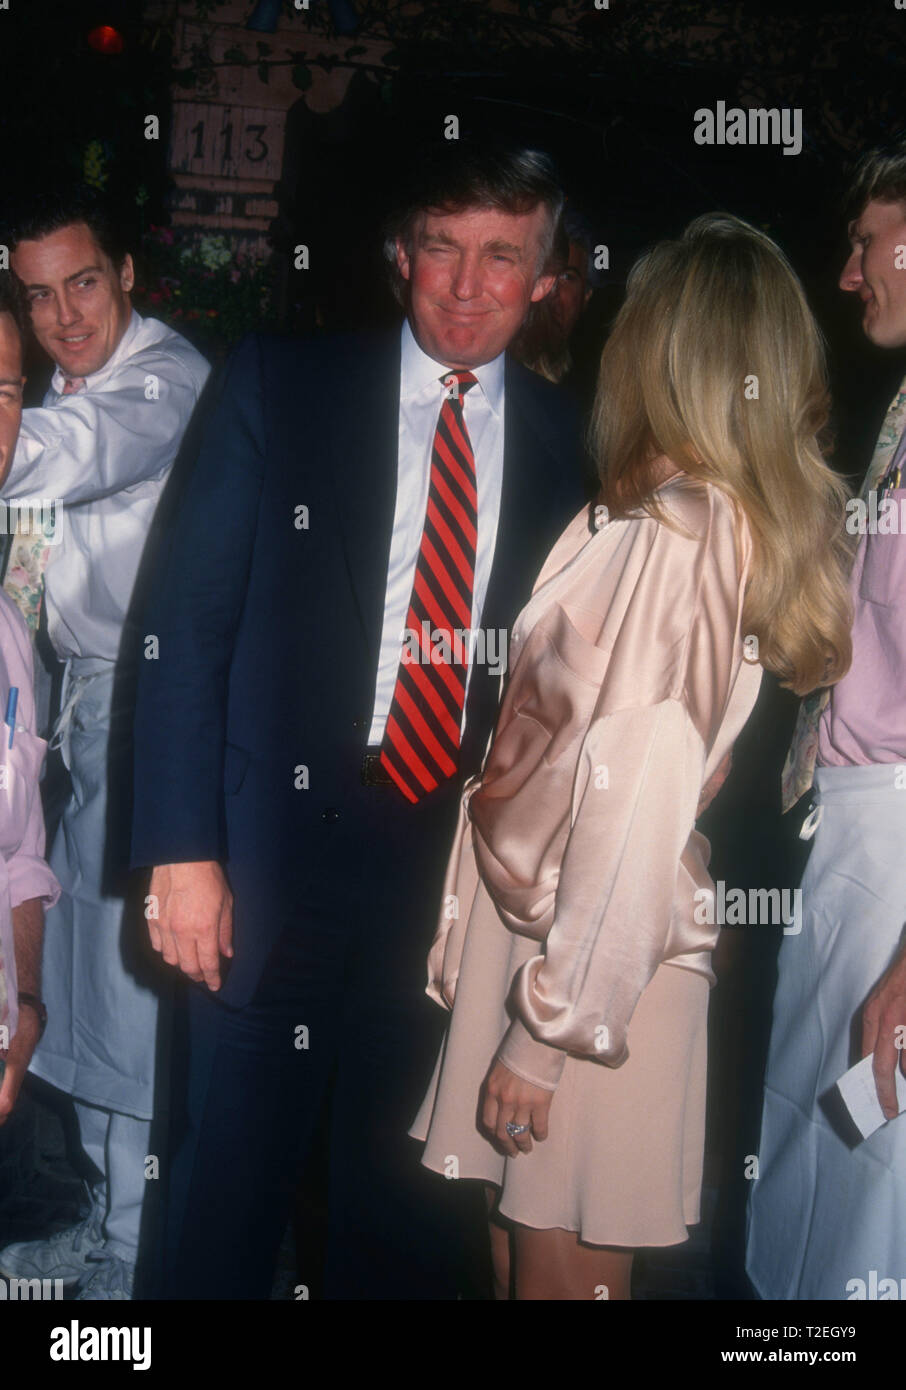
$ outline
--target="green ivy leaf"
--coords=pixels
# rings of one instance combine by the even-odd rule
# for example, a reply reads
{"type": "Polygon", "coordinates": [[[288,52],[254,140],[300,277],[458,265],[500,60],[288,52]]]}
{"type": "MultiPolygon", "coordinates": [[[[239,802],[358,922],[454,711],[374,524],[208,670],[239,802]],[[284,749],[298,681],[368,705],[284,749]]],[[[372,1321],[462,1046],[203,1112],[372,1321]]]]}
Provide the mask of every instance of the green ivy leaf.
{"type": "Polygon", "coordinates": [[[400,50],[396,49],[392,49],[385,53],[382,58],[382,62],[387,65],[398,65],[402,59],[402,54],[400,50]]]}
{"type": "Polygon", "coordinates": [[[251,61],[243,49],[236,47],[231,47],[225,51],[223,57],[225,62],[238,64],[244,66],[249,66],[251,61]]]}
{"type": "Polygon", "coordinates": [[[269,82],[270,66],[266,61],[262,61],[257,64],[257,72],[260,81],[266,84],[270,83],[269,82]]]}
{"type": "Polygon", "coordinates": [[[368,49],[364,46],[360,46],[356,45],[348,49],[345,54],[345,58],[348,60],[366,53],[368,49]]]}
{"type": "Polygon", "coordinates": [[[300,63],[294,66],[291,71],[291,75],[294,86],[300,90],[305,91],[311,87],[313,79],[310,68],[305,64],[300,63]]]}
{"type": "Polygon", "coordinates": [[[258,40],[257,45],[256,44],[259,57],[260,59],[268,55],[272,52],[272,46],[269,44],[258,40]]]}

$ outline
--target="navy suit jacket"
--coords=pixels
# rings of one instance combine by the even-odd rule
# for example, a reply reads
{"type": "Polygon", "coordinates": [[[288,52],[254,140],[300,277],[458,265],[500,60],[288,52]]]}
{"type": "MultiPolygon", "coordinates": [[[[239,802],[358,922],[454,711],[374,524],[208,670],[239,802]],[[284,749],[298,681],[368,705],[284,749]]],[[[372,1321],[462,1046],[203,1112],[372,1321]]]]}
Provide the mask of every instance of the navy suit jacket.
{"type": "MultiPolygon", "coordinates": [[[[494,719],[501,683],[484,665],[472,668],[459,776],[412,807],[395,789],[364,786],[360,775],[373,706],[396,492],[400,363],[399,334],[294,341],[261,335],[245,339],[230,360],[201,434],[202,442],[149,576],[142,635],[157,638],[139,664],[135,729],[133,866],[216,859],[226,866],[234,895],[234,951],[220,998],[237,1006],[249,1001],[281,930],[338,915],[361,914],[372,931],[383,912],[410,917],[418,953],[430,945],[462,780],[480,767],[494,719]]],[[[504,472],[498,535],[481,627],[509,630],[555,538],[583,503],[579,427],[569,404],[556,389],[507,358],[505,373],[504,472]]]]}

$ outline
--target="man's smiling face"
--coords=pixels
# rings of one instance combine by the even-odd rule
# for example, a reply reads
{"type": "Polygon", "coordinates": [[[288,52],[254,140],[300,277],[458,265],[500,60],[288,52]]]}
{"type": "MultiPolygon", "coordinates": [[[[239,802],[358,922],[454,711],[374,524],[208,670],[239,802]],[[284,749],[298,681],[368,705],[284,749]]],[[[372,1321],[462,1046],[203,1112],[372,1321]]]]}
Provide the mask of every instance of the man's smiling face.
{"type": "Polygon", "coordinates": [[[409,309],[414,335],[425,354],[449,368],[474,368],[492,360],[502,352],[521,326],[531,302],[543,298],[553,286],[554,277],[537,274],[547,211],[540,205],[527,214],[511,214],[491,208],[477,207],[454,213],[425,212],[416,220],[409,250],[400,239],[397,243],[397,264],[409,287],[409,309]]]}
{"type": "Polygon", "coordinates": [[[858,294],[864,305],[862,325],[866,336],[879,347],[894,348],[906,345],[906,268],[897,269],[897,262],[903,263],[906,256],[906,207],[903,203],[872,200],[848,229],[852,250],[840,278],[840,289],[858,294]]]}
{"type": "Polygon", "coordinates": [[[39,342],[67,377],[85,377],[100,369],[109,360],[127,328],[131,313],[130,292],[134,283],[133,261],[128,255],[118,271],[96,242],[87,224],[75,223],[40,238],[20,241],[10,256],[12,267],[26,287],[34,332],[39,342]]]}

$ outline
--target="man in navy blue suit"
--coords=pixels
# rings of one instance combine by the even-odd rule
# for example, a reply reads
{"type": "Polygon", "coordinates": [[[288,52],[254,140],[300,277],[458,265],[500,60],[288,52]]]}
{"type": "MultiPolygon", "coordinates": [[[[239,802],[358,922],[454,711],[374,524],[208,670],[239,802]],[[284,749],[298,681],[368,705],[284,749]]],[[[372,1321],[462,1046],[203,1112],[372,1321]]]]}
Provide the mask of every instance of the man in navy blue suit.
{"type": "Polygon", "coordinates": [[[407,317],[400,333],[304,341],[249,337],[232,358],[153,577],[137,703],[133,863],[152,867],[149,927],[153,946],[191,981],[177,1010],[169,1201],[162,1294],[169,1298],[267,1298],[298,1175],[327,1094],[331,1097],[326,1297],[412,1299],[456,1297],[458,1222],[451,1187],[419,1167],[419,1148],[406,1134],[430,1076],[444,1021],[424,995],[425,970],[462,783],[479,768],[494,720],[509,630],[553,541],[582,504],[578,427],[558,392],[504,356],[531,303],[543,297],[563,198],[548,160],[535,152],[451,147],[424,164],[386,243],[407,317]]]}

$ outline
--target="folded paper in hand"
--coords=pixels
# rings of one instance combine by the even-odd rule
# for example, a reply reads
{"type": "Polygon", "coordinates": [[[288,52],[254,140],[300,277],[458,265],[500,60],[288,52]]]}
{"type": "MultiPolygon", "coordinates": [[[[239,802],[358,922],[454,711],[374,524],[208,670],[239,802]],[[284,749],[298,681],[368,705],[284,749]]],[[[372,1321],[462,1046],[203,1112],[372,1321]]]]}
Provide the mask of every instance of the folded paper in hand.
{"type": "MultiPolygon", "coordinates": [[[[835,1084],[852,1118],[863,1138],[867,1138],[885,1123],[886,1119],[878,1098],[872,1066],[874,1057],[870,1054],[841,1076],[835,1084]]],[[[898,1107],[901,1114],[906,1108],[906,1078],[901,1071],[898,1057],[896,1071],[896,1086],[898,1107]]]]}

